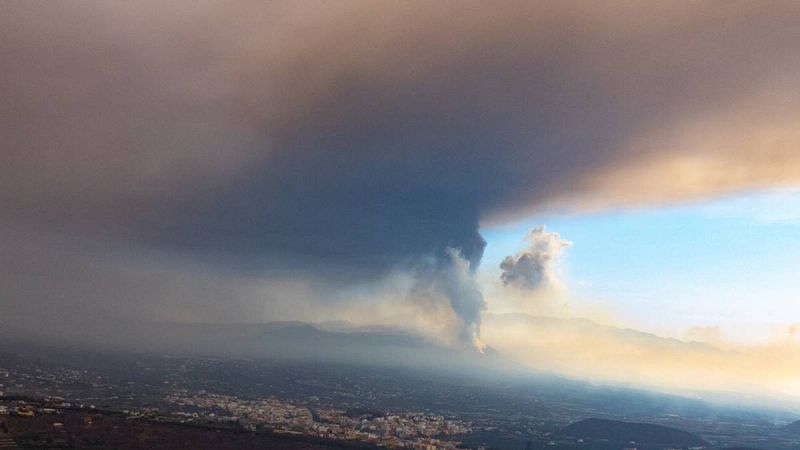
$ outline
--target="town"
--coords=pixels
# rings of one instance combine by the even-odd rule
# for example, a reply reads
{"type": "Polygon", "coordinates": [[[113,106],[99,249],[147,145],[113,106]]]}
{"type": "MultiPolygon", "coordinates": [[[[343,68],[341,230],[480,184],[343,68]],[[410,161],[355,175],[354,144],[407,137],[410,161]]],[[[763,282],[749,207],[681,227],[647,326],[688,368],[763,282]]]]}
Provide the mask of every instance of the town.
{"type": "Polygon", "coordinates": [[[234,422],[254,432],[260,427],[269,427],[279,433],[299,433],[325,438],[362,441],[397,448],[421,448],[452,449],[457,447],[460,442],[438,439],[434,436],[451,436],[472,432],[468,424],[454,419],[447,419],[440,415],[432,415],[419,412],[400,412],[385,414],[377,412],[352,410],[322,409],[316,411],[275,398],[247,400],[231,396],[213,394],[201,391],[194,395],[187,392],[169,394],[165,400],[170,404],[179,406],[183,409],[172,414],[187,422],[204,422],[213,421],[234,422]]]}

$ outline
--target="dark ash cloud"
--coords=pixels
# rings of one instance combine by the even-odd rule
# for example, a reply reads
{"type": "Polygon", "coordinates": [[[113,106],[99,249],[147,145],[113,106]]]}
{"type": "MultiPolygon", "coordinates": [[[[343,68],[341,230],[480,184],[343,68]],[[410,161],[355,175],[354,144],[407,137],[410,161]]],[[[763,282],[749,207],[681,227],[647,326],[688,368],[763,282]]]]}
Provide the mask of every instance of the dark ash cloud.
{"type": "MultiPolygon", "coordinates": [[[[747,187],[796,182],[800,167],[797,144],[800,5],[793,2],[676,5],[670,2],[622,3],[504,2],[489,8],[479,2],[327,3],[114,2],[66,2],[51,4],[10,2],[0,5],[0,95],[0,223],[10,228],[68,235],[79,242],[102,236],[116,245],[194,260],[211,270],[240,271],[252,276],[304,278],[342,287],[378,280],[395,270],[417,273],[429,264],[456,269],[449,249],[455,249],[476,270],[485,244],[478,231],[480,224],[554,203],[595,207],[692,198],[747,187]],[[633,176],[645,167],[647,176],[633,176]]],[[[482,305],[468,277],[452,289],[451,303],[468,328],[482,305]]],[[[28,287],[2,279],[3,298],[14,298],[28,287]]],[[[41,310],[55,302],[42,299],[41,310]]]]}

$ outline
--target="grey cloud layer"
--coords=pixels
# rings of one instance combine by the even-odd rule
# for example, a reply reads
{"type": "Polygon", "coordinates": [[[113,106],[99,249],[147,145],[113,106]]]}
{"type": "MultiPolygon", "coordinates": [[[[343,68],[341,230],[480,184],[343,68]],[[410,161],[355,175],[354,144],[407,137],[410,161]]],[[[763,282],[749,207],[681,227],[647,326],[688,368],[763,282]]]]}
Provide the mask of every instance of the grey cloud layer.
{"type": "Polygon", "coordinates": [[[800,181],[796,125],[800,110],[796,88],[800,81],[800,5],[793,2],[663,3],[503,2],[488,8],[480,2],[246,2],[24,3],[0,4],[0,56],[4,62],[0,80],[0,220],[17,227],[37,226],[88,236],[102,230],[120,241],[263,269],[351,282],[377,278],[390,269],[419,266],[429,258],[446,260],[448,248],[457,249],[476,268],[484,247],[478,223],[566,198],[602,205],[703,196],[738,188],[800,181]],[[696,139],[707,134],[686,127],[704,123],[715,139],[696,139]],[[631,175],[643,168],[649,170],[643,179],[631,175]]]}

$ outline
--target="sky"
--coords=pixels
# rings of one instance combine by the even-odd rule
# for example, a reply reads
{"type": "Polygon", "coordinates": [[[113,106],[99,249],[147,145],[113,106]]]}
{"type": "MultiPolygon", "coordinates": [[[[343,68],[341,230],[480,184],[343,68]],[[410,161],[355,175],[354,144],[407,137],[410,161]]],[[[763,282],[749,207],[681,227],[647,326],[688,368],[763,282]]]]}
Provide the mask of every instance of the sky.
{"type": "Polygon", "coordinates": [[[797,302],[796,275],[800,269],[800,190],[784,189],[737,194],[695,203],[587,214],[543,215],[484,230],[488,245],[484,258],[487,272],[496,277],[501,259],[519,247],[523,236],[536,225],[545,224],[573,243],[559,264],[570,293],[583,305],[595,304],[614,312],[620,320],[663,335],[692,339],[691,330],[696,327],[718,327],[726,338],[739,342],[761,342],[773,338],[778,328],[791,326],[800,316],[800,306],[797,302]]]}
{"type": "MultiPolygon", "coordinates": [[[[231,2],[195,1],[116,3],[92,1],[0,3],[0,198],[0,324],[21,334],[46,333],[59,340],[84,337],[110,323],[173,322],[220,323],[345,320],[360,325],[400,327],[452,347],[480,351],[494,346],[532,366],[581,376],[665,386],[674,380],[659,374],[733,366],[727,388],[797,393],[797,307],[793,305],[800,152],[800,5],[796,2],[501,2],[488,9],[483,2],[354,2],[231,2]],[[654,338],[703,342],[714,347],[671,347],[654,338]],[[535,317],[549,317],[560,326],[536,325],[535,317]],[[628,345],[644,356],[631,361],[628,345]],[[588,319],[601,328],[574,325],[588,319]]],[[[698,372],[697,387],[714,376],[698,372]]]]}

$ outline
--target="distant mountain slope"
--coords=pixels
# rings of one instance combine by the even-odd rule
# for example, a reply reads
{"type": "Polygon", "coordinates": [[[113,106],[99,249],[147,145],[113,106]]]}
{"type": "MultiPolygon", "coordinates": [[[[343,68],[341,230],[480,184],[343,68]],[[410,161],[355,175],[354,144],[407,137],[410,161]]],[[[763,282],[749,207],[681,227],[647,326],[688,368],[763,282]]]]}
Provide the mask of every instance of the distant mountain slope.
{"type": "Polygon", "coordinates": [[[590,418],[572,424],[562,429],[558,434],[564,438],[589,439],[593,441],[606,440],[610,443],[616,443],[624,445],[634,442],[639,446],[654,446],[674,448],[707,447],[711,445],[698,436],[678,429],[653,424],[641,423],[633,423],[603,419],[590,418]]]}
{"type": "Polygon", "coordinates": [[[664,337],[635,329],[604,325],[585,318],[565,318],[538,316],[519,313],[507,313],[503,314],[484,314],[484,322],[489,326],[493,325],[499,327],[514,327],[523,326],[542,334],[557,335],[574,336],[578,335],[589,336],[597,336],[622,342],[645,346],[662,351],[671,351],[675,350],[705,352],[712,354],[722,354],[729,353],[708,343],[693,341],[686,341],[668,337],[664,337]]]}
{"type": "MultiPolygon", "coordinates": [[[[337,323],[330,322],[319,325],[293,321],[256,324],[150,323],[100,323],[90,328],[94,334],[91,339],[62,339],[56,346],[114,352],[121,351],[208,357],[257,358],[288,362],[320,362],[391,367],[405,367],[475,373],[487,376],[514,373],[530,376],[532,372],[504,358],[491,348],[482,354],[471,348],[451,348],[421,336],[403,330],[384,327],[356,327],[343,322],[337,323]]],[[[13,351],[16,345],[4,345],[14,337],[14,332],[0,328],[0,352],[5,348],[13,351]]],[[[41,344],[52,343],[54,339],[42,337],[41,344]]]]}

